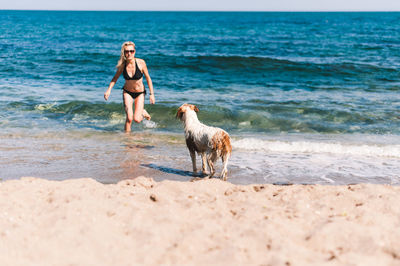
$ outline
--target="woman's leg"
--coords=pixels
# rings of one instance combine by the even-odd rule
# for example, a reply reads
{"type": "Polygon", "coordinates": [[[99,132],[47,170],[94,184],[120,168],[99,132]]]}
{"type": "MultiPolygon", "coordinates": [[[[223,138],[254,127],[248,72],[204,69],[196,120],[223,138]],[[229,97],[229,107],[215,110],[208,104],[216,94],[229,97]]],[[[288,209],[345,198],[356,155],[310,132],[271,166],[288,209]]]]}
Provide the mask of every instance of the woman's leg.
{"type": "Polygon", "coordinates": [[[148,120],[151,120],[151,117],[149,113],[144,109],[143,110],[143,117],[148,120]]]}
{"type": "Polygon", "coordinates": [[[134,116],[133,109],[133,103],[134,101],[132,96],[125,92],[123,92],[123,99],[126,116],[125,129],[126,132],[130,132],[131,131],[131,127],[134,116]]]}
{"type": "Polygon", "coordinates": [[[143,93],[141,94],[135,98],[134,102],[135,102],[134,118],[133,118],[136,123],[140,123],[143,119],[144,107],[144,100],[145,98],[143,93]]]}

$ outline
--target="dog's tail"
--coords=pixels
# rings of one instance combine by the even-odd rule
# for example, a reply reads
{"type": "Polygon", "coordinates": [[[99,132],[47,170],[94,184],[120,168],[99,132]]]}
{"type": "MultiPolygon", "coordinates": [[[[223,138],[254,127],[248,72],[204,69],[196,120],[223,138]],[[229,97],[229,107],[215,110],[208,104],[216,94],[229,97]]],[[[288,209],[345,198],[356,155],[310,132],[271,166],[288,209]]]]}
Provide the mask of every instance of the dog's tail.
{"type": "Polygon", "coordinates": [[[228,133],[222,130],[220,131],[219,131],[213,136],[212,140],[212,144],[213,150],[217,152],[218,156],[225,157],[229,158],[232,152],[232,150],[231,141],[228,133]]]}

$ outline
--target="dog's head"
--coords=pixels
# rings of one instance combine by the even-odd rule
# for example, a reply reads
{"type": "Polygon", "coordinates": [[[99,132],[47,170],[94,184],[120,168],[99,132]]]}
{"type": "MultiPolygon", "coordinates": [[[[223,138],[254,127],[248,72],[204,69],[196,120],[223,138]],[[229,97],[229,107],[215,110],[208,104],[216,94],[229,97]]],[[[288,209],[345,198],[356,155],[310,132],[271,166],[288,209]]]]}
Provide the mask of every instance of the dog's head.
{"type": "Polygon", "coordinates": [[[197,106],[190,104],[186,104],[186,103],[184,104],[178,108],[176,116],[176,118],[180,118],[178,119],[183,120],[183,116],[187,111],[192,110],[196,112],[200,111],[199,110],[197,106]]]}

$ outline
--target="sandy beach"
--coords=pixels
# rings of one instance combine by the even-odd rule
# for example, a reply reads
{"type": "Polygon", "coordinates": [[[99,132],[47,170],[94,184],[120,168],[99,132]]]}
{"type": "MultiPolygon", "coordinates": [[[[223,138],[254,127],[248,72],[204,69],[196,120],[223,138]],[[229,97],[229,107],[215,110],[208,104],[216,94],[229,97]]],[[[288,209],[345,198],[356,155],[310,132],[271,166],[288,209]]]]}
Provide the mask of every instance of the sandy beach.
{"type": "Polygon", "coordinates": [[[89,178],[55,181],[28,177],[17,180],[0,182],[0,265],[326,265],[400,265],[400,209],[398,205],[400,198],[400,186],[362,184],[343,186],[302,185],[281,186],[273,185],[236,185],[216,179],[193,182],[164,181],[156,183],[152,178],[141,177],[106,185],[89,178]]]}

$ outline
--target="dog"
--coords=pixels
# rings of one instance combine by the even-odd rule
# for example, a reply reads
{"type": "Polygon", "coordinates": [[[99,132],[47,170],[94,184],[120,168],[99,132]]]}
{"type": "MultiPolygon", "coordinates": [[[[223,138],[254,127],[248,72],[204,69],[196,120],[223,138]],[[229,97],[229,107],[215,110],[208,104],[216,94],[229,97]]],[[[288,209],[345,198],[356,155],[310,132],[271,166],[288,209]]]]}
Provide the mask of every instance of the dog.
{"type": "Polygon", "coordinates": [[[225,181],[227,180],[228,172],[227,168],[228,162],[232,152],[232,149],[230,137],[228,133],[220,128],[212,127],[203,124],[198,120],[197,113],[199,110],[195,105],[189,104],[184,104],[178,108],[176,118],[179,118],[184,124],[186,144],[190,154],[192,162],[194,176],[197,172],[196,161],[196,152],[201,155],[202,161],[202,170],[203,174],[207,174],[207,164],[211,172],[204,178],[211,178],[215,173],[214,164],[219,156],[222,160],[223,164],[223,169],[221,173],[221,178],[225,181]]]}

